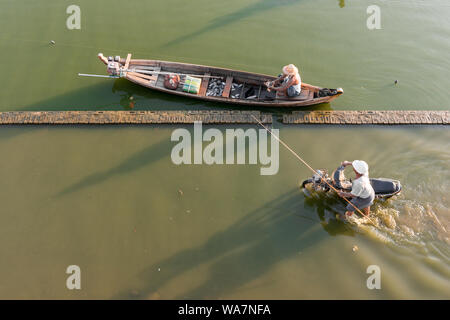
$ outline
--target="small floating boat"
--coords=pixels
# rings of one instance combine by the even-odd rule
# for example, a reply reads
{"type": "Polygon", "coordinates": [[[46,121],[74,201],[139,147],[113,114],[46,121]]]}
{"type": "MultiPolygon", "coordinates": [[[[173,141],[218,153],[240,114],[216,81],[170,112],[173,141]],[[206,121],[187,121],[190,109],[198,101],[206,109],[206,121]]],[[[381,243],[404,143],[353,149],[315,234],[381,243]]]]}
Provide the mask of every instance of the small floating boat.
{"type": "MultiPolygon", "coordinates": [[[[330,185],[340,191],[350,192],[352,188],[352,180],[346,178],[344,173],[345,167],[341,165],[330,176],[327,170],[323,169],[317,170],[313,177],[303,181],[302,188],[306,188],[309,187],[316,191],[322,191],[326,192],[330,191],[330,185]]],[[[371,178],[370,182],[375,192],[375,198],[378,199],[386,200],[398,194],[403,190],[400,181],[388,178],[371,178]]]]}
{"type": "Polygon", "coordinates": [[[201,65],[155,60],[131,59],[131,53],[125,59],[118,56],[105,58],[100,52],[99,57],[107,66],[107,70],[111,77],[120,78],[125,78],[134,83],[152,89],[172,94],[206,101],[263,107],[294,107],[309,106],[329,102],[343,94],[342,88],[334,89],[323,88],[303,83],[301,85],[301,95],[294,97],[282,96],[273,91],[268,91],[265,82],[276,80],[274,76],[201,65]]]}

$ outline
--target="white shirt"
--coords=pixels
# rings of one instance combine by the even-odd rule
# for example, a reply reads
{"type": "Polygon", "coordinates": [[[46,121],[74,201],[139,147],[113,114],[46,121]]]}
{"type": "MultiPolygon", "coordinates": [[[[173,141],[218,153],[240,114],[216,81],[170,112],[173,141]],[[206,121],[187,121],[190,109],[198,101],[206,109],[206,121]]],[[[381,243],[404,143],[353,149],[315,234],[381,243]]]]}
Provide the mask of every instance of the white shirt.
{"type": "Polygon", "coordinates": [[[301,90],[301,78],[299,74],[296,75],[296,76],[298,79],[299,83],[296,85],[295,86],[296,90],[300,92],[301,90]]]}
{"type": "MultiPolygon", "coordinates": [[[[297,75],[294,77],[298,78],[298,82],[300,82],[296,85],[293,85],[293,87],[297,90],[295,91],[301,92],[301,78],[299,74],[295,74],[297,75]]],[[[283,83],[287,83],[290,79],[290,78],[288,75],[283,81],[283,83]]]]}
{"type": "Polygon", "coordinates": [[[372,195],[371,194],[373,190],[369,178],[366,176],[362,176],[359,178],[354,180],[352,184],[352,187],[351,194],[357,197],[363,198],[367,198],[372,195]]]}

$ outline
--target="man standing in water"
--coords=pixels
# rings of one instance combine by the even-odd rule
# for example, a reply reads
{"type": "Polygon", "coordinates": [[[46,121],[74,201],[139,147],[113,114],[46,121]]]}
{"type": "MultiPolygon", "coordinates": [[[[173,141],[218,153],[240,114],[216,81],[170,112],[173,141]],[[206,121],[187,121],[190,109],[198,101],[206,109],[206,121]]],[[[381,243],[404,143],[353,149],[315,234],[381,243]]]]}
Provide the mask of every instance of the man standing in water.
{"type": "Polygon", "coordinates": [[[365,161],[359,160],[354,160],[353,162],[345,161],[341,162],[341,166],[345,167],[351,165],[356,175],[355,179],[352,183],[352,189],[350,193],[346,192],[338,192],[339,196],[346,198],[353,198],[350,202],[354,205],[348,204],[347,206],[347,210],[344,217],[351,216],[355,210],[355,207],[363,211],[364,215],[367,216],[370,214],[370,206],[372,205],[375,198],[375,193],[369,179],[369,169],[368,165],[365,161]]]}

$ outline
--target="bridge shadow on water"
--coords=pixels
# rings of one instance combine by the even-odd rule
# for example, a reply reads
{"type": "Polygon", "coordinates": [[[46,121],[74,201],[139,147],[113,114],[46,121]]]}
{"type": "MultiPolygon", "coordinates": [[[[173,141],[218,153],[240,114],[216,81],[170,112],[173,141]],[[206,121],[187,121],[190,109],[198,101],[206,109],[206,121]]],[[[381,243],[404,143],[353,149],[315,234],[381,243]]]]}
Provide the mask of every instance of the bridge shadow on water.
{"type": "Polygon", "coordinates": [[[14,138],[18,136],[31,134],[34,132],[39,130],[39,126],[27,126],[26,130],[25,131],[23,126],[13,125],[1,125],[0,128],[0,142],[8,140],[14,138]]]}
{"type": "Polygon", "coordinates": [[[170,147],[167,145],[171,142],[165,140],[152,144],[152,145],[132,155],[113,168],[92,174],[82,179],[78,182],[69,186],[57,194],[55,195],[59,197],[84,189],[101,183],[118,175],[128,174],[143,167],[159,160],[169,155],[171,151],[170,147]]]}
{"type": "Polygon", "coordinates": [[[247,18],[276,8],[283,7],[291,6],[297,4],[303,0],[261,0],[257,2],[249,5],[231,13],[218,17],[202,28],[187,34],[178,37],[170,41],[161,47],[168,47],[187,41],[189,41],[197,37],[207,33],[226,26],[237,22],[247,18]]]}
{"type": "Polygon", "coordinates": [[[183,97],[172,95],[142,87],[125,79],[118,79],[113,81],[107,80],[100,82],[59,95],[22,107],[9,111],[56,111],[89,110],[93,111],[100,110],[183,110],[214,109],[218,107],[226,107],[226,105],[202,101],[195,99],[187,99],[183,97]],[[133,96],[135,107],[130,109],[130,99],[133,96]]]}
{"type": "MultiPolygon", "coordinates": [[[[168,258],[150,265],[136,276],[142,285],[138,288],[132,288],[126,289],[116,295],[113,299],[146,298],[159,297],[158,291],[174,279],[188,273],[205,264],[210,264],[205,277],[197,287],[187,289],[174,296],[161,298],[180,299],[216,299],[232,292],[250,282],[262,276],[284,260],[295,257],[299,252],[313,248],[316,244],[328,236],[322,231],[316,217],[311,216],[311,207],[304,202],[304,198],[297,187],[281,196],[264,204],[224,230],[217,233],[199,246],[183,250],[168,258]]],[[[334,235],[344,231],[334,226],[334,232],[328,232],[334,235]]]]}

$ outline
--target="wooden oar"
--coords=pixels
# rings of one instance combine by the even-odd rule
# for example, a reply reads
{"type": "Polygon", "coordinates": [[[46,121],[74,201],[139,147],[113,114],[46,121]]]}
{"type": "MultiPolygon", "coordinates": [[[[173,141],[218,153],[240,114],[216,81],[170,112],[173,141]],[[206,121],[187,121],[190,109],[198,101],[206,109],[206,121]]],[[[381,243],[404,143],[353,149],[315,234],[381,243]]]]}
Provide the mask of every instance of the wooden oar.
{"type": "Polygon", "coordinates": [[[110,78],[115,79],[120,78],[119,76],[115,76],[109,75],[110,76],[105,75],[101,75],[89,74],[85,74],[79,73],[78,76],[93,77],[106,78],[110,78]]]}

